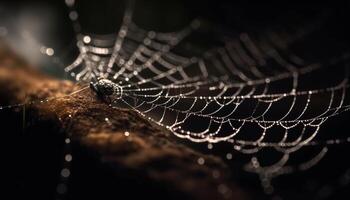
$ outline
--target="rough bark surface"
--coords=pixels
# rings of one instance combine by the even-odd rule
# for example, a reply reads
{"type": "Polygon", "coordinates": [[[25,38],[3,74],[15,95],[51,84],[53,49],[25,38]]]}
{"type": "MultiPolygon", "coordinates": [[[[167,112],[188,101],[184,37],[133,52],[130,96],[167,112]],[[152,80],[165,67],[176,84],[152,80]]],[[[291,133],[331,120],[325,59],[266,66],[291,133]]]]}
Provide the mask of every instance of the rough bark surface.
{"type": "MultiPolygon", "coordinates": [[[[228,174],[229,170],[223,161],[216,157],[203,154],[183,144],[168,131],[146,120],[131,110],[112,108],[96,98],[95,94],[89,89],[70,96],[64,96],[85,86],[70,82],[58,80],[40,73],[34,70],[3,47],[0,47],[0,90],[1,104],[12,104],[35,101],[35,103],[26,105],[26,120],[33,118],[37,122],[26,126],[36,126],[41,123],[49,123],[58,133],[61,129],[73,139],[73,160],[76,152],[84,152],[91,155],[99,170],[104,170],[104,176],[110,179],[107,183],[120,182],[115,186],[128,185],[129,191],[122,188],[115,188],[112,184],[110,194],[121,194],[135,197],[143,194],[145,199],[166,195],[165,199],[224,199],[246,199],[247,195],[224,176],[213,177],[213,172],[220,172],[220,174],[228,174]],[[200,156],[205,159],[205,165],[198,165],[197,160],[200,156]],[[231,190],[222,195],[223,186],[227,186],[231,190]],[[124,134],[125,130],[131,134],[127,138],[124,134]],[[110,124],[105,121],[105,117],[109,118],[110,124]],[[44,99],[49,101],[39,102],[44,99]]],[[[83,167],[74,159],[72,174],[74,178],[74,172],[79,172],[78,166],[83,167]]],[[[16,115],[21,115],[22,109],[10,109],[16,115]]],[[[77,193],[74,197],[80,197],[77,193]]]]}

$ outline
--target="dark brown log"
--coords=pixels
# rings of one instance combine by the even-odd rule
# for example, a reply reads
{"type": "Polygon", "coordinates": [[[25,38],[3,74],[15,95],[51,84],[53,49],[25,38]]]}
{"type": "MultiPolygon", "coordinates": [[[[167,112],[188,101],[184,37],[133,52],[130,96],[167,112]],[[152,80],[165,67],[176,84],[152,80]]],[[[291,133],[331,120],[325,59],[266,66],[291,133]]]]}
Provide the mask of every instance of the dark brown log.
{"type": "MultiPolygon", "coordinates": [[[[43,123],[51,124],[58,133],[61,128],[72,137],[73,144],[73,159],[77,151],[85,152],[91,156],[98,165],[97,169],[104,170],[104,176],[109,177],[112,181],[105,181],[112,185],[113,190],[108,192],[123,200],[128,193],[132,197],[137,197],[142,194],[145,199],[165,195],[164,199],[247,199],[247,195],[225,175],[230,171],[227,166],[220,158],[203,154],[183,144],[168,131],[144,119],[132,110],[112,108],[96,98],[96,96],[89,88],[72,96],[61,97],[84,87],[68,81],[57,80],[36,71],[8,51],[2,45],[0,52],[0,90],[1,104],[12,104],[35,101],[27,106],[26,121],[33,117],[37,122],[27,126],[38,126],[43,123]],[[114,188],[113,181],[125,184],[131,187],[129,191],[120,191],[121,188],[114,188]],[[201,157],[205,159],[205,165],[199,165],[196,160],[201,157]],[[126,137],[123,132],[130,131],[130,136],[126,137]],[[42,99],[51,99],[47,102],[39,103],[42,99]],[[107,116],[111,124],[105,122],[107,116]],[[227,191],[221,188],[228,187],[227,191]],[[214,178],[213,173],[217,173],[214,178]],[[147,192],[138,192],[142,190],[147,192]]],[[[74,177],[74,170],[79,171],[76,166],[86,168],[90,166],[83,166],[74,159],[72,173],[74,177]]],[[[10,109],[13,114],[20,116],[23,109],[10,109]]],[[[76,192],[75,198],[84,196],[76,192]]],[[[90,184],[107,184],[102,182],[90,184]]]]}

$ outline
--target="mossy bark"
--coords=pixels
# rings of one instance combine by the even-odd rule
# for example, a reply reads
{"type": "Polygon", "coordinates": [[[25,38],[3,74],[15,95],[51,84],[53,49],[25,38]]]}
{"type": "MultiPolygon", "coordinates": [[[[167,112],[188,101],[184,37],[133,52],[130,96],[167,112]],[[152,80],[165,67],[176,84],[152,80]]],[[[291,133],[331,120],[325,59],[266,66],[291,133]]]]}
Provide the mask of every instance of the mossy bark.
{"type": "MultiPolygon", "coordinates": [[[[229,174],[228,166],[220,159],[214,156],[205,155],[183,144],[168,131],[146,120],[132,110],[112,108],[98,99],[89,88],[72,96],[60,97],[85,87],[69,81],[58,80],[37,72],[2,46],[0,53],[0,90],[1,104],[12,104],[35,101],[35,103],[25,105],[25,115],[23,115],[23,107],[8,109],[13,117],[2,117],[2,124],[23,124],[23,133],[12,133],[20,135],[11,139],[22,140],[23,144],[28,137],[22,137],[21,134],[26,135],[33,130],[47,134],[42,137],[38,138],[40,142],[32,144],[48,143],[53,140],[42,140],[56,134],[56,140],[63,139],[62,131],[71,137],[73,148],[72,185],[68,193],[71,197],[76,199],[82,197],[88,198],[109,197],[124,199],[130,197],[177,199],[223,199],[226,195],[227,199],[246,199],[247,195],[223,174],[229,174]],[[224,186],[229,188],[228,194],[223,195],[219,188],[224,186]],[[199,165],[196,160],[202,156],[205,160],[205,165],[199,165]],[[124,131],[129,131],[130,136],[125,136],[124,131]],[[110,123],[106,123],[105,117],[108,117],[110,123]],[[50,98],[49,102],[39,102],[50,98]],[[213,177],[213,172],[217,173],[213,177]]],[[[35,133],[30,134],[35,138],[35,133]]],[[[19,150],[18,155],[23,154],[19,150]]],[[[29,150],[20,148],[24,151],[29,150]]]]}

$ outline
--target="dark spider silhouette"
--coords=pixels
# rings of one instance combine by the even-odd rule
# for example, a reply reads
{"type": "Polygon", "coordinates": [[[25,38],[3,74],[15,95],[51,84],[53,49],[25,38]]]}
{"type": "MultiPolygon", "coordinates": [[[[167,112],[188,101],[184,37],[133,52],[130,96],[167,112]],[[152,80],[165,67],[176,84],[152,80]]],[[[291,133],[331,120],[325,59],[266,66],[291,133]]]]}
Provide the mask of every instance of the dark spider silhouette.
{"type": "Polygon", "coordinates": [[[94,91],[100,100],[101,99],[109,103],[113,102],[113,100],[120,98],[122,95],[122,88],[117,84],[109,80],[102,77],[99,77],[97,81],[98,82],[90,82],[90,89],[94,91]]]}

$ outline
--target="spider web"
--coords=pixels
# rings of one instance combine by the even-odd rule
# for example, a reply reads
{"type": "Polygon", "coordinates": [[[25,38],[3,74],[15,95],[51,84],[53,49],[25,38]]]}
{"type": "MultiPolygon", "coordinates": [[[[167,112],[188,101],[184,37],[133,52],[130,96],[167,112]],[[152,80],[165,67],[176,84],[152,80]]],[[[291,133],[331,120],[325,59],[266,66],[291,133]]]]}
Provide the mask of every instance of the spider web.
{"type": "MultiPolygon", "coordinates": [[[[144,117],[169,130],[178,137],[187,139],[193,142],[213,144],[223,142],[229,143],[235,151],[251,155],[251,161],[244,166],[247,171],[259,174],[266,191],[271,191],[270,178],[297,170],[305,170],[317,164],[327,152],[328,145],[349,142],[349,137],[344,139],[316,140],[320,127],[330,118],[350,109],[347,103],[348,75],[346,71],[342,80],[333,85],[319,88],[303,89],[303,78],[327,67],[343,68],[349,56],[348,54],[334,58],[322,63],[309,63],[291,52],[289,46],[297,37],[284,43],[278,35],[270,33],[267,38],[260,37],[254,38],[246,33],[241,33],[237,39],[223,37],[221,46],[209,49],[197,54],[192,53],[197,45],[186,39],[201,29],[201,21],[195,20],[188,26],[179,31],[166,33],[144,30],[132,21],[133,3],[130,3],[126,9],[122,24],[116,36],[99,37],[84,36],[77,30],[79,55],[74,62],[64,69],[78,81],[95,81],[99,76],[111,80],[122,89],[122,94],[113,100],[112,106],[119,107],[126,105],[144,117]],[[319,151],[304,162],[289,166],[290,155],[305,146],[322,146],[319,151]],[[267,148],[278,152],[282,155],[272,164],[264,165],[258,161],[257,152],[267,148]],[[325,101],[321,104],[313,101],[321,96],[325,101]],[[276,85],[284,85],[276,90],[276,85]]],[[[74,2],[67,0],[67,6],[71,9],[70,17],[75,28],[80,27],[74,2]]]]}
{"type": "MultiPolygon", "coordinates": [[[[290,46],[299,36],[284,38],[273,32],[260,36],[242,33],[235,38],[218,35],[219,44],[212,48],[202,47],[190,39],[203,34],[201,21],[196,19],[181,30],[167,33],[145,30],[133,22],[133,2],[128,3],[121,27],[116,35],[85,35],[80,32],[80,26],[74,0],[66,0],[66,4],[70,11],[69,16],[75,29],[79,54],[73,62],[63,69],[77,81],[90,82],[98,82],[98,78],[102,77],[112,81],[121,88],[122,93],[114,97],[111,106],[116,107],[127,107],[135,111],[145,118],[169,130],[177,137],[187,139],[193,142],[214,144],[223,143],[230,145],[231,149],[250,156],[250,160],[243,169],[259,174],[266,192],[273,190],[269,179],[279,175],[307,169],[317,164],[325,155],[330,145],[350,142],[350,137],[339,139],[317,139],[320,128],[329,119],[350,109],[347,92],[349,87],[346,62],[349,58],[349,53],[321,62],[310,62],[292,53],[290,46]],[[305,80],[312,76],[327,74],[330,67],[345,75],[337,82],[318,87],[316,83],[308,87],[305,80]],[[301,163],[289,162],[290,157],[304,147],[315,146],[320,150],[301,163]],[[259,153],[267,149],[280,153],[276,160],[265,165],[260,160],[259,153]]],[[[227,159],[231,158],[232,154],[226,154],[227,159]]]]}
{"type": "MultiPolygon", "coordinates": [[[[178,137],[197,142],[217,143],[222,142],[230,143],[235,151],[252,155],[251,161],[244,167],[248,171],[258,173],[263,180],[268,180],[275,176],[297,170],[304,170],[316,165],[326,153],[328,145],[349,142],[349,138],[342,139],[316,140],[320,127],[330,118],[350,109],[347,103],[348,75],[334,85],[320,88],[302,89],[303,78],[322,70],[324,66],[341,68],[349,56],[343,55],[323,63],[310,63],[291,53],[288,42],[281,45],[271,42],[279,39],[277,35],[270,34],[268,38],[254,38],[246,33],[241,33],[238,39],[224,39],[222,46],[208,50],[200,55],[184,55],[178,54],[186,45],[190,46],[186,38],[200,28],[200,20],[195,20],[187,27],[177,32],[165,33],[144,30],[132,22],[132,5],[128,6],[118,35],[105,40],[102,46],[103,41],[86,36],[77,43],[81,53],[72,64],[64,69],[78,80],[89,81],[101,76],[112,80],[122,88],[123,93],[111,104],[118,107],[125,104],[142,116],[169,130],[178,137]],[[320,150],[308,160],[295,166],[288,165],[290,155],[305,146],[321,146],[320,150]],[[267,148],[280,152],[282,156],[274,163],[263,166],[255,155],[260,151],[267,148]],[[321,105],[313,100],[321,97],[325,100],[321,105]],[[284,85],[283,89],[276,90],[276,85],[284,85]],[[249,133],[254,127],[254,133],[249,133]]],[[[267,183],[263,186],[268,190],[272,187],[267,183]]],[[[73,24],[77,27],[77,18],[73,18],[73,24]]],[[[68,4],[74,13],[74,4],[68,4]]]]}

